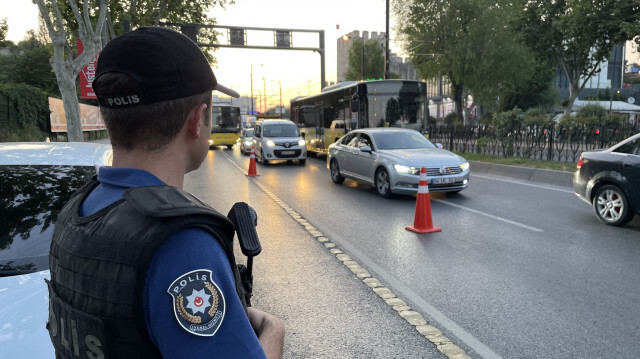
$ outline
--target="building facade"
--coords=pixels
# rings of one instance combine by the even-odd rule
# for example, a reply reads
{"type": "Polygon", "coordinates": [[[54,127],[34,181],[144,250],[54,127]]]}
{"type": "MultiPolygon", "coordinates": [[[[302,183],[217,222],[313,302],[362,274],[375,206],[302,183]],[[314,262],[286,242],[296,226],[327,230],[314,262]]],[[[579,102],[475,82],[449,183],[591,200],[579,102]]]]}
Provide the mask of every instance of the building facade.
{"type": "MultiPolygon", "coordinates": [[[[346,72],[349,67],[349,62],[348,58],[351,47],[355,41],[359,42],[363,41],[376,40],[383,50],[385,43],[385,32],[375,32],[363,31],[361,35],[359,30],[355,30],[345,35],[348,38],[341,37],[337,38],[337,82],[341,82],[345,81],[345,76],[346,72]]],[[[398,74],[402,79],[419,80],[416,70],[412,67],[408,59],[397,56],[397,54],[390,52],[389,68],[390,72],[398,74]]]]}

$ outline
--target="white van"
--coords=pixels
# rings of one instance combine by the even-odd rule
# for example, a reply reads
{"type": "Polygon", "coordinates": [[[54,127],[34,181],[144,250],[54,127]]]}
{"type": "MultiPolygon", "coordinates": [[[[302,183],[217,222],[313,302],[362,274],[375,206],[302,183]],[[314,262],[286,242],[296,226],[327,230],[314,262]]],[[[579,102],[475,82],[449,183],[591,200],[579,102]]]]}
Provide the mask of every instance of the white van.
{"type": "Polygon", "coordinates": [[[306,143],[297,126],[291,120],[275,119],[257,120],[254,132],[254,147],[256,160],[264,165],[273,160],[286,160],[288,161],[297,160],[300,165],[305,165],[307,156],[306,143]]]}

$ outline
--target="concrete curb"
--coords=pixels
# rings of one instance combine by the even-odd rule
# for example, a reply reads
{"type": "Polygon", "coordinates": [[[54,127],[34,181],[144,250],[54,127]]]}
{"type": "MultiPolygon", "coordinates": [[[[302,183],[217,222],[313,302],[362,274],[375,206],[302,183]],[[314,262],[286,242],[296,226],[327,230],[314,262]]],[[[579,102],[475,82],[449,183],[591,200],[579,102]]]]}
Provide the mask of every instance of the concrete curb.
{"type": "Polygon", "coordinates": [[[573,172],[569,172],[552,170],[541,169],[510,165],[506,165],[475,161],[469,161],[472,174],[473,173],[489,174],[514,178],[524,180],[562,186],[572,186],[573,172]]]}

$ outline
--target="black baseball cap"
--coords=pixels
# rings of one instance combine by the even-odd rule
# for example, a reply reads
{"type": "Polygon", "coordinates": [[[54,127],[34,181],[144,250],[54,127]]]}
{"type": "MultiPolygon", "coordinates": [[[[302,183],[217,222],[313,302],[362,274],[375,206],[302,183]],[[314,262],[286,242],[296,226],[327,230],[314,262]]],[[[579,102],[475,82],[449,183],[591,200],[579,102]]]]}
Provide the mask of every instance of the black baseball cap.
{"type": "Polygon", "coordinates": [[[218,83],[209,63],[196,43],[181,33],[168,28],[158,27],[141,27],[111,40],[102,51],[97,61],[96,80],[106,73],[122,73],[132,78],[137,85],[133,88],[115,88],[111,85],[108,92],[96,87],[94,81],[92,85],[101,106],[111,108],[123,108],[188,97],[215,90],[233,97],[240,97],[237,92],[218,83]]]}

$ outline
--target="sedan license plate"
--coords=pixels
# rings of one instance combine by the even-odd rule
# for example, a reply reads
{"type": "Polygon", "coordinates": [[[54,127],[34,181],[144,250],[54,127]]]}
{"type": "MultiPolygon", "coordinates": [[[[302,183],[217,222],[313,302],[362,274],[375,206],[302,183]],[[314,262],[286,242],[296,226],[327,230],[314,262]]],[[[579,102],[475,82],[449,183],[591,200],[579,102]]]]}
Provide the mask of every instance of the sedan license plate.
{"type": "Polygon", "coordinates": [[[444,184],[455,183],[455,178],[432,178],[431,183],[432,184],[444,184]]]}
{"type": "Polygon", "coordinates": [[[295,154],[295,151],[281,151],[281,155],[291,155],[295,154]]]}

